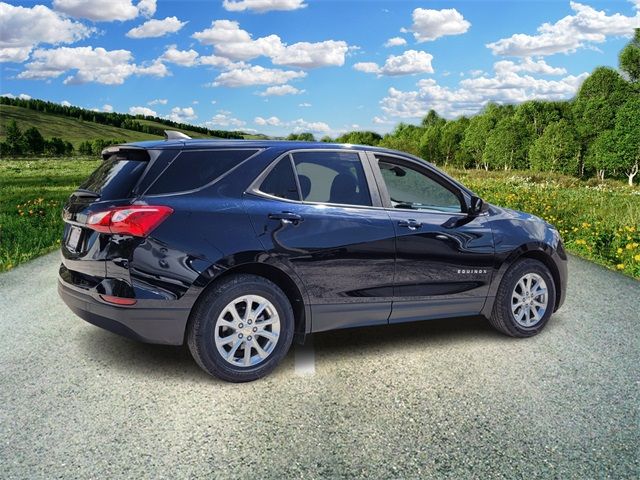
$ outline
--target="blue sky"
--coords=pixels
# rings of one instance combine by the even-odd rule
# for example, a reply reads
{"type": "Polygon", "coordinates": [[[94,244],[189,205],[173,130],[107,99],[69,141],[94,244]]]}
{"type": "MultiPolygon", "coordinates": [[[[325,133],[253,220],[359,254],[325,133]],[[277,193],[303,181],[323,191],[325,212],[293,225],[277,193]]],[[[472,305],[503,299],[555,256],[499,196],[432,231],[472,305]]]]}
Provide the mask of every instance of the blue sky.
{"type": "Polygon", "coordinates": [[[616,66],[618,53],[635,27],[640,27],[640,0],[437,1],[215,0],[183,1],[157,0],[57,0],[36,2],[0,2],[0,94],[24,95],[101,110],[152,114],[213,128],[251,130],[279,136],[294,131],[311,131],[319,137],[359,128],[387,132],[400,121],[416,122],[432,107],[447,118],[473,114],[489,101],[516,103],[533,98],[556,99],[571,98],[588,72],[598,65],[616,66]]]}

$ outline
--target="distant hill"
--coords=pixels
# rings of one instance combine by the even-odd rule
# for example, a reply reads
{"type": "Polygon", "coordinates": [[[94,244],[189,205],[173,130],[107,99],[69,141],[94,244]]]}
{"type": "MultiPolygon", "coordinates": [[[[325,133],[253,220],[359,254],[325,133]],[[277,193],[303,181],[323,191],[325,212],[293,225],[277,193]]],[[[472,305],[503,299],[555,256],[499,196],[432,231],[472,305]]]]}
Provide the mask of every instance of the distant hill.
{"type": "Polygon", "coordinates": [[[67,106],[37,99],[26,100],[0,97],[0,142],[5,139],[5,130],[8,123],[14,119],[22,130],[35,126],[45,138],[57,137],[70,142],[77,148],[80,143],[87,140],[106,139],[114,139],[128,141],[137,141],[163,138],[163,130],[175,130],[183,132],[193,138],[268,138],[260,134],[249,134],[239,131],[212,130],[202,127],[174,122],[163,118],[107,112],[97,112],[73,106],[67,106]]]}
{"type": "Polygon", "coordinates": [[[123,140],[128,142],[155,139],[161,139],[161,136],[95,123],[91,121],[87,121],[31,110],[25,108],[7,105],[0,105],[0,141],[4,141],[6,125],[14,119],[23,131],[32,126],[36,127],[45,138],[57,137],[70,142],[77,148],[81,142],[86,140],[107,139],[123,140]]]}

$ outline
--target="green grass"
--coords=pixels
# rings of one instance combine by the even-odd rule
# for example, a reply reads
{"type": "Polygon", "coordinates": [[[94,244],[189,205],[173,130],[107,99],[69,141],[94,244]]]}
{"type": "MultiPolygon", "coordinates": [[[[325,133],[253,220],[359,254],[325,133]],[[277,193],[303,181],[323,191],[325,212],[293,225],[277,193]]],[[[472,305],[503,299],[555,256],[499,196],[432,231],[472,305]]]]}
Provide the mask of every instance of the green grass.
{"type": "Polygon", "coordinates": [[[0,141],[4,141],[5,127],[11,120],[15,120],[23,131],[30,127],[36,127],[45,138],[58,137],[70,142],[77,148],[81,141],[99,139],[115,139],[129,142],[164,138],[163,137],[91,122],[87,119],[82,121],[78,119],[45,113],[20,107],[5,105],[0,105],[0,141]]]}
{"type": "Polygon", "coordinates": [[[69,195],[99,164],[98,160],[74,160],[0,160],[0,271],[8,270],[19,264],[46,253],[58,247],[62,231],[61,209],[69,195]]]}
{"type": "MultiPolygon", "coordinates": [[[[449,172],[491,203],[532,213],[546,219],[560,230],[569,251],[640,279],[640,188],[627,186],[623,182],[611,181],[600,184],[593,181],[584,182],[567,176],[526,172],[489,172],[473,170],[453,170],[449,172]]],[[[33,258],[58,248],[62,230],[61,209],[68,196],[100,163],[96,160],[0,160],[0,271],[5,271],[33,258]]]]}

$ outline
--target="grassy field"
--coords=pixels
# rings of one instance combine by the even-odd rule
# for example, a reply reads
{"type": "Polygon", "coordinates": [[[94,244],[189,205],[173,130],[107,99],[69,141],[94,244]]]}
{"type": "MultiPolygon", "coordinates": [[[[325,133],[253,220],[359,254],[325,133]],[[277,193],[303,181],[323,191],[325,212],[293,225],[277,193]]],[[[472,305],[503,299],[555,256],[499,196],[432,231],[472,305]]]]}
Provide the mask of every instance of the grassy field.
{"type": "Polygon", "coordinates": [[[129,141],[137,141],[155,139],[161,139],[162,137],[87,121],[82,121],[78,119],[50,114],[24,108],[7,105],[0,105],[0,141],[4,140],[5,126],[13,119],[23,131],[32,126],[37,128],[45,138],[58,137],[70,142],[77,148],[81,141],[99,139],[113,139],[129,141]]]}
{"type": "MultiPolygon", "coordinates": [[[[164,137],[101,124],[84,120],[46,113],[21,107],[6,105],[0,105],[0,141],[4,141],[6,125],[14,119],[23,131],[32,126],[37,128],[45,138],[58,137],[70,142],[77,148],[81,141],[99,139],[110,139],[123,140],[128,142],[157,139],[161,139],[164,137]]],[[[171,129],[180,131],[193,138],[215,138],[187,129],[179,129],[148,120],[137,120],[142,124],[164,129],[171,129]]],[[[248,139],[261,138],[267,138],[263,135],[248,135],[244,137],[248,139]]]]}
{"type": "Polygon", "coordinates": [[[55,249],[59,244],[62,228],[61,209],[69,195],[99,164],[98,160],[75,160],[0,160],[0,271],[6,271],[19,264],[55,249]]]}
{"type": "MultiPolygon", "coordinates": [[[[640,279],[640,188],[626,186],[623,182],[611,181],[603,183],[586,182],[565,176],[524,172],[489,172],[472,170],[449,172],[489,202],[539,215],[558,227],[570,252],[640,279]]],[[[59,244],[62,226],[60,212],[66,198],[88,175],[100,161],[71,159],[67,160],[0,160],[0,271],[6,271],[19,264],[57,248],[59,244]]]]}

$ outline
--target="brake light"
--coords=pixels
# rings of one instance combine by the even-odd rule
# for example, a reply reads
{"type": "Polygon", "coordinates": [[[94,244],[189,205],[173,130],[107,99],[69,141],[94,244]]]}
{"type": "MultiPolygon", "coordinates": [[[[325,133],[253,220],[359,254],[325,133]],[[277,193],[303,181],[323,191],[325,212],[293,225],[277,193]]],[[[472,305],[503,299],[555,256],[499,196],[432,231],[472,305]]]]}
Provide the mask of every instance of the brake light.
{"type": "Polygon", "coordinates": [[[126,207],[119,207],[104,211],[91,214],[87,220],[87,227],[102,233],[129,235],[140,237],[145,237],[172,213],[173,209],[167,206],[128,206],[126,207]]]}

